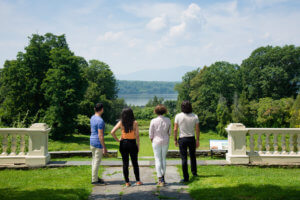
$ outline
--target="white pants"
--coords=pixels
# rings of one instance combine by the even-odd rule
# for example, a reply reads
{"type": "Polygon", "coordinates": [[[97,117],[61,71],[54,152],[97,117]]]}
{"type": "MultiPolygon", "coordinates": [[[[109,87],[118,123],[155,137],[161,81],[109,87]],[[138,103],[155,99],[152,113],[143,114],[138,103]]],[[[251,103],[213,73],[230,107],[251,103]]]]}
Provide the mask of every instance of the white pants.
{"type": "Polygon", "coordinates": [[[156,144],[153,143],[152,145],[154,153],[157,176],[160,177],[164,176],[166,171],[166,157],[168,150],[169,145],[167,143],[166,145],[156,144]]]}
{"type": "Polygon", "coordinates": [[[98,171],[99,167],[103,154],[103,153],[102,149],[91,146],[90,146],[92,153],[92,182],[97,182],[98,180],[98,171]]]}

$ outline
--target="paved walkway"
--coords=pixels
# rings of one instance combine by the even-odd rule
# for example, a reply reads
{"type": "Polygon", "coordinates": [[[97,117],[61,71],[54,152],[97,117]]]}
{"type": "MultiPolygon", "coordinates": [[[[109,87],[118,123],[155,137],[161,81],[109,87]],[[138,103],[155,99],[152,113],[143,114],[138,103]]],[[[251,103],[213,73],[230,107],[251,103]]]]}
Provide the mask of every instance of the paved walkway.
{"type": "Polygon", "coordinates": [[[141,186],[134,186],[134,179],[135,181],[134,174],[132,168],[130,170],[130,178],[132,186],[128,188],[124,187],[124,181],[122,171],[122,167],[113,167],[107,168],[103,175],[103,179],[106,181],[107,185],[103,186],[95,186],[90,197],[90,200],[111,199],[134,200],[147,200],[170,199],[175,199],[190,200],[191,198],[186,190],[187,186],[179,183],[180,177],[175,166],[167,166],[167,170],[166,181],[168,184],[164,187],[160,187],[156,186],[156,175],[154,167],[140,167],[141,181],[145,184],[141,186]]]}
{"type": "MultiPolygon", "coordinates": [[[[91,165],[91,161],[51,161],[47,166],[51,167],[70,166],[87,165],[91,165]]],[[[197,165],[229,165],[229,163],[225,160],[197,160],[197,165]]],[[[122,166],[122,161],[102,160],[101,163],[102,166],[122,166]]],[[[143,166],[147,167],[151,166],[155,166],[155,162],[156,161],[152,160],[145,161],[147,160],[143,161],[139,161],[139,166],[143,166]]],[[[170,166],[174,166],[181,165],[181,160],[167,160],[167,165],[170,166]]]]}

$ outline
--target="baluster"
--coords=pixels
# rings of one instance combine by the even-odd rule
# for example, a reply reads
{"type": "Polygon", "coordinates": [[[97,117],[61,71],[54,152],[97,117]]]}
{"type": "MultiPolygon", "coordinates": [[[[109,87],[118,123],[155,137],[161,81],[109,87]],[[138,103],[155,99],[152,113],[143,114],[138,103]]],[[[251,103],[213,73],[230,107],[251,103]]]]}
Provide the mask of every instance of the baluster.
{"type": "Polygon", "coordinates": [[[3,134],[2,145],[2,152],[1,156],[7,156],[7,140],[8,134],[3,134]]]}
{"type": "Polygon", "coordinates": [[[254,153],[254,145],[255,147],[254,142],[254,134],[252,133],[250,133],[250,154],[253,155],[254,153]]]}
{"type": "Polygon", "coordinates": [[[266,137],[265,141],[266,147],[266,154],[270,154],[270,148],[269,139],[270,133],[266,133],[266,137]]]}
{"type": "Polygon", "coordinates": [[[15,156],[16,154],[16,147],[17,149],[16,140],[16,134],[12,134],[11,147],[11,151],[10,156],[15,156]]]}
{"type": "Polygon", "coordinates": [[[294,147],[294,134],[290,134],[289,144],[290,154],[295,154],[294,147]]]}
{"type": "Polygon", "coordinates": [[[258,133],[258,142],[257,140],[258,144],[258,151],[259,149],[258,153],[260,154],[264,153],[262,151],[262,139],[261,138],[262,134],[260,133],[258,133]]]}
{"type": "Polygon", "coordinates": [[[283,132],[281,140],[282,144],[282,150],[281,154],[286,154],[286,146],[285,135],[283,132]]]}
{"type": "Polygon", "coordinates": [[[17,155],[25,155],[25,136],[26,135],[22,134],[20,136],[20,153],[17,155]]]}
{"type": "Polygon", "coordinates": [[[278,134],[276,133],[272,134],[274,135],[274,141],[273,146],[274,150],[274,154],[278,154],[278,134]]]}
{"type": "Polygon", "coordinates": [[[298,153],[300,156],[300,134],[298,134],[297,137],[297,145],[298,153]]]}

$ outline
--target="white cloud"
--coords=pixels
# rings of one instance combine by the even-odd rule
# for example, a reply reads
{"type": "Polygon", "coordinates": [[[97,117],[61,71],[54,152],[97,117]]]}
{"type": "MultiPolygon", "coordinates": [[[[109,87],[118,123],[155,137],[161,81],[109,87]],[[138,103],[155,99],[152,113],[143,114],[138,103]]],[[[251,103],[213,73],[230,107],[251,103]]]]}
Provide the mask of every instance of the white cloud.
{"type": "Polygon", "coordinates": [[[167,26],[167,19],[165,13],[164,15],[157,17],[153,18],[146,26],[146,28],[152,31],[157,31],[161,30],[167,26]]]}
{"type": "Polygon", "coordinates": [[[181,23],[181,24],[171,27],[170,30],[169,34],[171,37],[175,37],[180,36],[185,32],[186,27],[186,23],[184,22],[181,23]]]}
{"type": "Polygon", "coordinates": [[[106,34],[100,35],[98,36],[97,41],[116,41],[122,38],[123,36],[123,32],[114,32],[110,31],[108,32],[104,33],[106,34]]]}

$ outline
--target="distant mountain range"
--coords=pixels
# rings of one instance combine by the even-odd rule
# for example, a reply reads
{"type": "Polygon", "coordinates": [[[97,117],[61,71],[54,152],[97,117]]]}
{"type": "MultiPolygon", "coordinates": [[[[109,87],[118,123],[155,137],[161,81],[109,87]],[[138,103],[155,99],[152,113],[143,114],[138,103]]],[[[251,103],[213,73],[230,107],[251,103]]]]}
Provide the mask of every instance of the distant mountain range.
{"type": "Polygon", "coordinates": [[[177,82],[182,80],[182,77],[185,73],[196,69],[196,67],[186,66],[182,66],[178,67],[165,69],[150,69],[142,70],[127,74],[117,74],[116,76],[118,80],[132,80],[151,81],[160,81],[177,82]]]}

